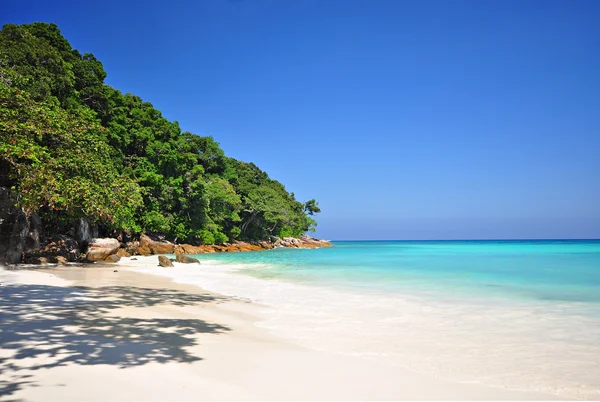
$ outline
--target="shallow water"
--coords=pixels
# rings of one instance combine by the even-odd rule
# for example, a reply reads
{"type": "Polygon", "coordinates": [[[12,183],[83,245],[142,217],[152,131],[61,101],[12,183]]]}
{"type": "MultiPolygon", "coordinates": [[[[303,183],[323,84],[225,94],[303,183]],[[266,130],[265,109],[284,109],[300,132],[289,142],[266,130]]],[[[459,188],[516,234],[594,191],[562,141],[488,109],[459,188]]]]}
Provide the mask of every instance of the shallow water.
{"type": "Polygon", "coordinates": [[[178,266],[173,270],[149,269],[180,282],[193,283],[214,291],[251,299],[272,306],[264,311],[265,319],[260,325],[278,334],[308,347],[382,360],[441,378],[510,388],[550,392],[569,398],[600,399],[600,241],[448,241],[444,242],[336,242],[335,247],[315,250],[280,249],[261,252],[200,255],[204,266],[178,266]]]}

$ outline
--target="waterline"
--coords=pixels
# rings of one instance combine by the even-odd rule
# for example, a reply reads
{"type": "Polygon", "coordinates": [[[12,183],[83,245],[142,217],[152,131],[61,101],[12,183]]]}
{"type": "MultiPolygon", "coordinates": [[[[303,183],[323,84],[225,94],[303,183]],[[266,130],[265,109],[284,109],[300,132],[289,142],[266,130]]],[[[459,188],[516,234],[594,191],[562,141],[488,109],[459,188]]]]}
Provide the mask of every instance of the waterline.
{"type": "Polygon", "coordinates": [[[259,324],[276,334],[308,347],[380,360],[445,379],[516,389],[547,392],[570,398],[595,399],[600,398],[600,305],[594,297],[594,269],[598,255],[594,243],[558,247],[543,244],[545,251],[527,244],[520,248],[518,244],[498,248],[490,244],[474,245],[453,250],[451,245],[401,245],[387,244],[367,247],[362,244],[341,244],[330,250],[280,250],[232,255],[202,255],[202,267],[180,265],[171,270],[153,269],[143,271],[170,276],[178,282],[192,283],[220,293],[246,298],[271,306],[263,311],[264,321],[259,324]],[[414,264],[400,270],[389,265],[400,260],[414,264]],[[516,260],[528,265],[524,273],[515,266],[516,260]],[[564,273],[559,266],[566,263],[571,270],[564,273]]]}

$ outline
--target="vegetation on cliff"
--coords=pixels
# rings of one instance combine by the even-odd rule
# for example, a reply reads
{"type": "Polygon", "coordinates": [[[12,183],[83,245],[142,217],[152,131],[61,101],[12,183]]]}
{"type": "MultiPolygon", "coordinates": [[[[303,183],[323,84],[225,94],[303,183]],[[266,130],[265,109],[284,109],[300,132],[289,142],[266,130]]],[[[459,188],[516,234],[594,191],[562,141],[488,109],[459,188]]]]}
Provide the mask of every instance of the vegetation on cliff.
{"type": "Polygon", "coordinates": [[[295,237],[313,229],[316,223],[311,217],[320,211],[316,200],[300,203],[282,184],[272,179],[255,165],[227,157],[212,137],[201,137],[181,130],[177,122],[169,122],[149,103],[132,94],[125,94],[103,83],[106,75],[101,62],[89,53],[82,54],[73,49],[54,24],[35,23],[26,25],[5,25],[0,32],[0,186],[9,187],[19,207],[27,214],[40,214],[45,221],[56,227],[66,226],[76,219],[84,217],[99,225],[104,233],[114,233],[125,230],[134,233],[149,232],[160,233],[172,240],[191,243],[218,244],[234,240],[262,240],[270,236],[295,237]]]}

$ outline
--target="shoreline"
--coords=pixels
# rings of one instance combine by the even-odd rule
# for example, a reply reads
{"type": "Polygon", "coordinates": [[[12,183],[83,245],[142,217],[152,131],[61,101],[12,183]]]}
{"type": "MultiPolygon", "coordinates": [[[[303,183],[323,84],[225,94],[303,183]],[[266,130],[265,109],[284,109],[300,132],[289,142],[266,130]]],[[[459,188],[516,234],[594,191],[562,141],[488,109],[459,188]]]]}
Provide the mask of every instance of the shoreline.
{"type": "Polygon", "coordinates": [[[0,271],[2,297],[9,302],[2,309],[2,329],[7,335],[1,345],[0,381],[3,397],[32,401],[75,400],[211,400],[219,399],[266,400],[317,399],[321,400],[410,399],[496,400],[500,399],[545,400],[558,398],[549,394],[517,391],[444,381],[380,362],[308,349],[276,336],[256,325],[263,306],[210,292],[193,285],[181,284],[164,277],[135,272],[124,263],[84,268],[70,266],[0,271]]]}
{"type": "Polygon", "coordinates": [[[478,384],[488,387],[546,394],[568,399],[596,400],[598,395],[597,366],[592,356],[597,348],[592,342],[597,331],[584,316],[580,316],[577,306],[552,306],[543,301],[533,302],[510,299],[483,302],[476,298],[457,299],[441,293],[420,294],[407,291],[395,294],[335,286],[331,283],[296,281],[292,277],[262,276],[265,261],[234,257],[221,261],[203,261],[200,269],[180,264],[168,269],[142,264],[135,269],[141,272],[164,276],[181,283],[191,283],[222,294],[239,296],[274,307],[260,310],[263,320],[256,324],[277,336],[309,349],[335,353],[387,364],[429,377],[462,384],[478,384]],[[569,342],[563,342],[565,335],[570,333],[569,342]]]}

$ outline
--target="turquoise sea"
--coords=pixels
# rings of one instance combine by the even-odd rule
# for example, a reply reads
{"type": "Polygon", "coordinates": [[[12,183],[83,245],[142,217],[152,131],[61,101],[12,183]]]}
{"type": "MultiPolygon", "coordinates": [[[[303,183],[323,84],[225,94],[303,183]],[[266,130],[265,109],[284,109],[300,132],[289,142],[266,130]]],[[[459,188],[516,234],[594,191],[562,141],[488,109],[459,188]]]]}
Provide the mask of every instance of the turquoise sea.
{"type": "Polygon", "coordinates": [[[244,253],[219,253],[198,255],[202,266],[179,264],[168,270],[158,267],[149,267],[140,261],[140,271],[167,276],[179,282],[195,284],[209,290],[252,302],[261,307],[261,318],[257,324],[277,335],[306,347],[381,361],[447,380],[482,384],[498,387],[545,392],[570,399],[600,399],[600,240],[512,240],[508,241],[337,241],[333,247],[313,250],[283,249],[244,253]]]}
{"type": "Polygon", "coordinates": [[[334,242],[335,247],[313,250],[277,249],[266,252],[201,255],[196,257],[228,263],[241,263],[256,264],[245,269],[244,273],[267,279],[273,278],[317,284],[360,289],[366,291],[432,293],[443,293],[443,297],[517,298],[525,300],[591,303],[600,305],[600,240],[503,240],[499,241],[342,241],[334,242]]]}

